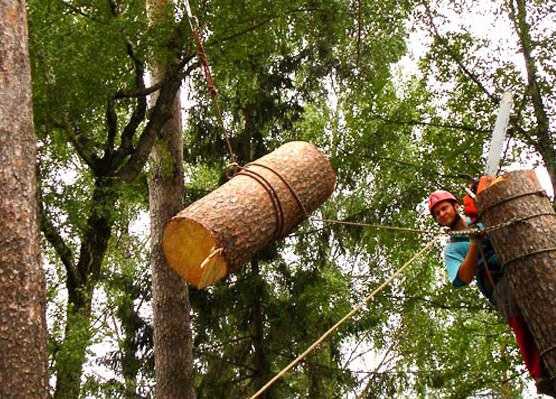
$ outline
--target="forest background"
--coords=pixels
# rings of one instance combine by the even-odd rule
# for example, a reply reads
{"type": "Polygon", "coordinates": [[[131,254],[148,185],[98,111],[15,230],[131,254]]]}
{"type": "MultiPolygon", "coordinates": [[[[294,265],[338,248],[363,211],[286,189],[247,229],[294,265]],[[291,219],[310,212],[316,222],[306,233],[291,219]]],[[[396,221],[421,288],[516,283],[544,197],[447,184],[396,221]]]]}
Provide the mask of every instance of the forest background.
{"type": "MultiPolygon", "coordinates": [[[[187,287],[167,270],[159,251],[160,228],[169,216],[225,182],[224,170],[230,159],[218,117],[214,112],[183,2],[158,0],[29,0],[27,4],[35,134],[38,141],[38,181],[42,254],[47,292],[49,390],[55,398],[249,397],[439,232],[423,206],[428,192],[442,188],[461,194],[469,176],[480,176],[485,164],[484,156],[502,92],[511,90],[515,103],[503,160],[504,167],[544,165],[553,187],[556,183],[555,113],[556,45],[556,4],[552,1],[297,1],[192,1],[191,7],[200,24],[232,147],[242,165],[292,140],[311,141],[327,153],[338,174],[336,193],[316,214],[326,219],[429,229],[424,235],[306,221],[284,241],[267,248],[236,274],[206,291],[187,287]]],[[[437,247],[372,302],[357,317],[264,394],[264,398],[521,397],[528,379],[508,328],[473,289],[454,290],[447,282],[437,247]]]]}

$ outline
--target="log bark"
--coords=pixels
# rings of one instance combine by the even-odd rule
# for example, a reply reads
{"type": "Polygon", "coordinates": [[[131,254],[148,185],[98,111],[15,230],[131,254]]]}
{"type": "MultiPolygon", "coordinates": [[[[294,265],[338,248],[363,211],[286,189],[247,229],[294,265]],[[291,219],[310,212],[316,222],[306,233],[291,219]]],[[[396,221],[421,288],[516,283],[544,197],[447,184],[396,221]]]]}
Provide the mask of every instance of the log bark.
{"type": "Polygon", "coordinates": [[[308,214],[316,209],[330,196],[334,189],[336,176],[328,159],[314,145],[303,142],[290,142],[248,165],[248,169],[257,173],[261,177],[255,177],[239,174],[213,192],[199,200],[172,218],[165,228],[163,246],[167,261],[186,281],[200,288],[216,282],[243,265],[257,252],[273,241],[292,231],[308,214]],[[279,213],[283,214],[283,228],[280,227],[279,213]],[[273,189],[264,188],[264,181],[268,182],[273,189]],[[271,198],[274,191],[279,207],[271,198]],[[302,205],[297,202],[298,197],[302,205]]]}
{"type": "Polygon", "coordinates": [[[28,50],[28,39],[25,1],[0,0],[0,224],[2,231],[0,235],[0,398],[48,398],[47,358],[45,312],[46,294],[40,256],[36,174],[36,139],[34,134],[31,87],[31,75],[28,50]]]}
{"type": "Polygon", "coordinates": [[[533,171],[518,171],[509,173],[498,179],[490,186],[478,195],[478,204],[482,214],[482,219],[487,227],[503,224],[501,228],[496,229],[489,234],[499,260],[504,266],[516,301],[528,323],[543,358],[544,365],[552,377],[556,375],[556,215],[549,199],[543,193],[542,188],[533,171]]]}

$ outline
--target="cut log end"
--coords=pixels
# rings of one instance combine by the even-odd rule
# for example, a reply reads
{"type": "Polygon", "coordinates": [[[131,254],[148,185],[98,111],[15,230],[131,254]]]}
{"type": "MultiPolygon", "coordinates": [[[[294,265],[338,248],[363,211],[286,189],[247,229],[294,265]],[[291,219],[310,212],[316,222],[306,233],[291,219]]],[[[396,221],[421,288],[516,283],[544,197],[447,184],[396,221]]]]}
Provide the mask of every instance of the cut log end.
{"type": "Polygon", "coordinates": [[[164,230],[163,249],[167,262],[174,271],[189,283],[198,288],[204,288],[223,278],[228,272],[228,265],[214,237],[209,230],[204,227],[199,223],[190,219],[177,217],[168,222],[164,230]]]}

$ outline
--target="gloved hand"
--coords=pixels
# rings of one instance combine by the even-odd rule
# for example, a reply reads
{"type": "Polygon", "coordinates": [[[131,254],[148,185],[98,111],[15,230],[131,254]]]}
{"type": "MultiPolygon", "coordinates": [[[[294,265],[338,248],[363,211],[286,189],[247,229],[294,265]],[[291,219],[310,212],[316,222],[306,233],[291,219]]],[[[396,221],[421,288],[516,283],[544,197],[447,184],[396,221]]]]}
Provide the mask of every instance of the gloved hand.
{"type": "MultiPolygon", "coordinates": [[[[468,194],[463,197],[463,206],[464,212],[467,216],[471,218],[471,222],[475,223],[478,217],[479,210],[475,200],[471,195],[468,194]]],[[[473,180],[469,188],[471,192],[477,195],[493,183],[496,178],[495,176],[481,176],[479,180],[473,180]]]]}
{"type": "Polygon", "coordinates": [[[486,237],[486,233],[484,230],[480,230],[479,229],[475,230],[470,233],[469,234],[470,239],[473,241],[480,241],[484,238],[486,237]]]}

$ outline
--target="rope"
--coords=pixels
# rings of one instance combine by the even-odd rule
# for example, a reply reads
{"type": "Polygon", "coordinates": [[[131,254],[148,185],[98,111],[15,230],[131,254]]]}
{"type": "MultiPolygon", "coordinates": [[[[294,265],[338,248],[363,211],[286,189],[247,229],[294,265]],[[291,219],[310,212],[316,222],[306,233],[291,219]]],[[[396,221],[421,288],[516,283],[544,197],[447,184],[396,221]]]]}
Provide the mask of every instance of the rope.
{"type": "Polygon", "coordinates": [[[479,229],[475,228],[456,231],[451,231],[447,232],[448,235],[453,236],[469,236],[480,235],[482,232],[487,234],[500,229],[508,227],[516,223],[520,223],[537,217],[544,216],[556,216],[556,213],[552,212],[545,212],[526,216],[519,218],[513,218],[505,222],[500,223],[483,229],[479,229]]]}
{"type": "Polygon", "coordinates": [[[257,163],[250,163],[243,167],[239,166],[236,162],[227,167],[233,176],[242,175],[250,177],[260,184],[268,194],[272,203],[275,212],[276,228],[274,234],[274,239],[279,239],[285,235],[285,224],[284,211],[278,194],[276,190],[272,185],[269,180],[254,170],[249,168],[249,166],[255,166],[263,168],[270,171],[282,181],[296,201],[297,204],[305,216],[308,217],[308,213],[296,191],[281,174],[269,166],[257,163]]]}
{"type": "Polygon", "coordinates": [[[556,350],[556,345],[554,345],[544,350],[540,353],[540,357],[543,358],[546,354],[555,350],[556,350]]]}
{"type": "MultiPolygon", "coordinates": [[[[369,227],[377,229],[417,233],[422,234],[439,233],[435,230],[427,230],[410,228],[404,227],[374,224],[363,223],[346,221],[335,220],[323,218],[315,218],[314,221],[319,221],[327,223],[336,224],[340,224],[347,225],[365,227],[369,227]]],[[[444,232],[439,232],[442,234],[449,234],[444,232]]]]}
{"type": "Polygon", "coordinates": [[[427,252],[437,241],[437,238],[428,242],[426,246],[425,246],[378,287],[369,294],[362,302],[362,303],[355,307],[340,320],[329,329],[319,338],[300,355],[277,374],[270,380],[252,396],[248,399],[254,399],[261,395],[264,392],[279,379],[308,355],[322,342],[345,322],[364,307],[367,303],[373,299],[375,295],[384,289],[388,285],[412,263],[420,256],[427,252]]]}
{"type": "Polygon", "coordinates": [[[240,171],[235,174],[247,176],[253,179],[259,183],[269,195],[272,204],[274,209],[276,224],[274,235],[274,239],[281,238],[285,234],[284,229],[284,214],[281,202],[278,195],[276,191],[269,181],[261,175],[253,170],[244,167],[240,167],[240,171]]]}
{"type": "Polygon", "coordinates": [[[515,199],[531,195],[538,195],[546,197],[548,197],[548,195],[545,190],[540,189],[542,190],[537,190],[535,191],[516,194],[512,196],[506,197],[497,202],[491,204],[487,207],[481,209],[479,215],[483,214],[488,210],[492,208],[500,205],[515,199]]]}
{"type": "Polygon", "coordinates": [[[548,248],[543,248],[532,251],[528,253],[517,256],[505,262],[504,263],[504,267],[506,267],[510,264],[517,261],[522,259],[528,257],[543,253],[556,251],[556,247],[552,247],[548,248]]]}
{"type": "Polygon", "coordinates": [[[270,167],[266,165],[261,164],[252,162],[252,163],[247,164],[246,167],[251,166],[251,165],[256,166],[267,169],[268,170],[275,174],[286,186],[292,195],[295,199],[300,209],[303,213],[306,218],[308,218],[308,213],[301,200],[297,193],[284,177],[279,173],[270,167]]]}
{"type": "Polygon", "coordinates": [[[200,31],[198,19],[192,14],[191,8],[188,0],[183,0],[186,10],[188,20],[196,46],[196,50],[197,56],[201,64],[204,77],[206,81],[214,113],[219,123],[219,127],[223,133],[229,155],[232,162],[236,162],[237,158],[232,147],[229,133],[225,127],[222,111],[219,104],[219,94],[214,80],[212,76],[208,59],[203,43],[203,40],[200,31]]]}

